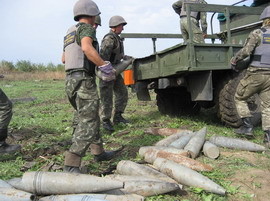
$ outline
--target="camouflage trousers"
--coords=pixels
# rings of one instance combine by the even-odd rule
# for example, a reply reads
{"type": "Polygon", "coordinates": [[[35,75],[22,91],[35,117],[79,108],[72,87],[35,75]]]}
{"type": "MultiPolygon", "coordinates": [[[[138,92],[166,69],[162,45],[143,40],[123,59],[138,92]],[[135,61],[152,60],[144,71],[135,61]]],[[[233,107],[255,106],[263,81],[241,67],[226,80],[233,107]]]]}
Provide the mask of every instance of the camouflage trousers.
{"type": "MultiPolygon", "coordinates": [[[[191,29],[193,32],[193,41],[196,43],[204,43],[203,33],[202,32],[199,26],[199,21],[191,17],[191,29]]],[[[183,39],[185,42],[190,39],[189,34],[189,29],[187,17],[181,17],[180,20],[180,27],[183,38],[183,39]]]]}
{"type": "Polygon", "coordinates": [[[12,103],[8,98],[4,92],[0,88],[0,129],[6,129],[8,126],[12,117],[12,103]]]}
{"type": "Polygon", "coordinates": [[[255,94],[259,94],[258,95],[261,101],[262,115],[262,129],[265,130],[270,130],[270,71],[264,71],[267,73],[261,73],[263,72],[257,73],[252,73],[247,71],[247,73],[243,79],[240,82],[236,90],[235,99],[236,106],[238,113],[241,118],[250,117],[252,116],[248,107],[246,100],[255,94]]]}
{"type": "Polygon", "coordinates": [[[121,75],[121,74],[116,77],[116,80],[108,82],[102,81],[100,78],[99,88],[100,88],[101,108],[101,116],[102,120],[104,120],[111,119],[113,107],[113,94],[115,95],[115,99],[114,102],[115,108],[114,106],[115,113],[122,113],[124,112],[127,105],[128,99],[128,93],[127,88],[124,83],[124,81],[121,75]]]}
{"type": "Polygon", "coordinates": [[[1,88],[0,89],[0,142],[2,142],[6,140],[7,136],[7,129],[12,117],[12,103],[8,98],[4,92],[3,92],[1,88]],[[5,132],[2,131],[6,130],[5,131],[5,132]]]}
{"type": "MultiPolygon", "coordinates": [[[[99,100],[98,93],[95,80],[95,77],[87,77],[83,78],[66,78],[66,93],[68,97],[70,103],[76,111],[74,116],[77,120],[77,124],[73,134],[72,144],[69,150],[69,152],[76,154],[82,157],[84,156],[87,149],[89,148],[90,144],[95,145],[102,148],[102,141],[99,130],[100,126],[99,109],[99,100]]],[[[96,155],[100,153],[92,153],[96,155]]]]}

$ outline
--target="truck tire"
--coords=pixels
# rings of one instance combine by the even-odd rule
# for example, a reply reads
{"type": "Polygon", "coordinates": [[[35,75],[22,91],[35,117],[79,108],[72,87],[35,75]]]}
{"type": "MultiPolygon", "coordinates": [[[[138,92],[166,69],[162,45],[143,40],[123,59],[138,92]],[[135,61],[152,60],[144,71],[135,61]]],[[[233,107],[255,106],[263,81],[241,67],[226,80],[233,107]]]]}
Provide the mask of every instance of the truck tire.
{"type": "Polygon", "coordinates": [[[159,111],[163,114],[174,116],[190,115],[194,115],[199,113],[200,109],[200,105],[193,101],[191,101],[191,97],[190,93],[186,90],[187,89],[183,87],[179,88],[157,89],[156,91],[157,97],[156,95],[157,104],[159,111]]]}
{"type": "MultiPolygon", "coordinates": [[[[240,81],[244,76],[246,72],[247,71],[242,71],[242,72],[231,78],[224,84],[219,93],[218,98],[218,116],[221,120],[222,122],[231,127],[235,127],[236,128],[241,126],[242,122],[240,116],[239,116],[236,108],[235,103],[234,97],[236,92],[236,89],[240,81]]],[[[257,125],[260,123],[261,119],[261,115],[260,110],[261,112],[260,101],[258,95],[253,95],[248,101],[248,105],[251,112],[253,116],[252,119],[253,125],[257,125]]]]}

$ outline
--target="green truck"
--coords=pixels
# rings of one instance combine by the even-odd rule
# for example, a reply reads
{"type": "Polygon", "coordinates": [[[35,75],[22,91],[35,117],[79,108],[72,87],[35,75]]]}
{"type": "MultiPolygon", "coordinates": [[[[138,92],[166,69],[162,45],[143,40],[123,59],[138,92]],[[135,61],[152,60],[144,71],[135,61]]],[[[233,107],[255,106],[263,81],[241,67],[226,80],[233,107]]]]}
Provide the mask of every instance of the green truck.
{"type": "MultiPolygon", "coordinates": [[[[235,127],[239,127],[242,122],[237,112],[234,101],[234,96],[236,88],[240,80],[245,75],[245,70],[237,73],[231,69],[230,60],[233,55],[241,48],[250,31],[261,27],[262,23],[259,19],[259,17],[265,7],[270,5],[269,1],[261,1],[258,5],[253,7],[205,4],[186,4],[187,17],[190,19],[190,11],[202,11],[212,14],[211,21],[211,33],[206,37],[212,42],[200,43],[187,42],[179,44],[156,53],[155,46],[157,38],[181,38],[181,34],[136,34],[129,33],[120,35],[123,38],[149,38],[153,39],[154,51],[152,55],[141,58],[136,58],[132,67],[134,74],[135,85],[137,96],[139,100],[150,100],[149,90],[154,90],[156,94],[156,100],[158,108],[161,113],[176,116],[197,114],[201,108],[215,108],[218,116],[222,122],[229,126],[235,127]],[[215,14],[219,14],[220,33],[213,33],[212,25],[215,14]]],[[[260,123],[260,102],[257,95],[249,99],[249,106],[254,116],[254,124],[260,123]]],[[[192,39],[192,33],[190,29],[191,37],[192,39]]]]}

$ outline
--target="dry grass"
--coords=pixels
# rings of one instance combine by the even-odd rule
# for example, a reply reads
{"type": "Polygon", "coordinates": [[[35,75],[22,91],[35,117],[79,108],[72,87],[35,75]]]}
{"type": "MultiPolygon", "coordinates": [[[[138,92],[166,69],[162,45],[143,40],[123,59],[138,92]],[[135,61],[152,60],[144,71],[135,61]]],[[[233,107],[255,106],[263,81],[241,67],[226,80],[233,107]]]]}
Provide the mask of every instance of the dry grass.
{"type": "Polygon", "coordinates": [[[0,72],[0,75],[2,75],[5,77],[2,79],[9,81],[14,81],[31,80],[61,80],[65,79],[65,72],[55,71],[57,72],[53,72],[49,71],[51,72],[0,72]]]}

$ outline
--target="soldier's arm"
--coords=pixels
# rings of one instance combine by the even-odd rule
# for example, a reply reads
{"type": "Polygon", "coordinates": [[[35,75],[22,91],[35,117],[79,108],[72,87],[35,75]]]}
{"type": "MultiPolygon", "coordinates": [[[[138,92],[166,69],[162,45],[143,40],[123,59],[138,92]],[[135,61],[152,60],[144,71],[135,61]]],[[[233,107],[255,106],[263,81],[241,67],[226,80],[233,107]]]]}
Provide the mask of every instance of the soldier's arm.
{"type": "Polygon", "coordinates": [[[172,7],[177,14],[179,15],[181,11],[182,5],[182,1],[180,0],[176,2],[172,5],[172,7]]]}
{"type": "Polygon", "coordinates": [[[110,61],[111,56],[113,51],[115,41],[114,40],[112,36],[106,36],[102,41],[100,49],[100,54],[101,58],[105,60],[106,61],[110,61]]]}
{"type": "Polygon", "coordinates": [[[96,66],[101,66],[106,64],[102,58],[101,58],[96,50],[93,46],[92,43],[93,43],[93,39],[89,37],[83,37],[81,40],[81,46],[82,50],[88,59],[93,62],[96,66]]]}
{"type": "Polygon", "coordinates": [[[254,50],[260,43],[260,34],[261,34],[260,30],[256,30],[252,32],[251,32],[246,40],[243,48],[238,51],[232,59],[232,60],[235,64],[237,61],[245,59],[247,57],[252,54],[254,50]]]}

